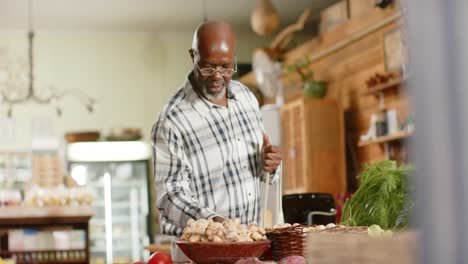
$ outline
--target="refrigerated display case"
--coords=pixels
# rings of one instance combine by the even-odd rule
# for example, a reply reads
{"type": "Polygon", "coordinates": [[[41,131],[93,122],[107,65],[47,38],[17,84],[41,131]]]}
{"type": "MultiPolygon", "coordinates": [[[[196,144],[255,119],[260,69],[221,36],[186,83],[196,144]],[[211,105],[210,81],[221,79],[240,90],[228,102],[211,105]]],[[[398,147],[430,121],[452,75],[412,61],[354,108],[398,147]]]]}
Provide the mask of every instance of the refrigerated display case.
{"type": "Polygon", "coordinates": [[[95,213],[90,222],[90,239],[91,263],[127,263],[147,258],[144,246],[152,243],[155,226],[154,204],[153,183],[151,169],[151,149],[149,144],[141,141],[127,141],[123,142],[86,142],[72,143],[67,146],[66,159],[69,172],[72,178],[80,185],[88,185],[94,192],[94,206],[95,213]]]}

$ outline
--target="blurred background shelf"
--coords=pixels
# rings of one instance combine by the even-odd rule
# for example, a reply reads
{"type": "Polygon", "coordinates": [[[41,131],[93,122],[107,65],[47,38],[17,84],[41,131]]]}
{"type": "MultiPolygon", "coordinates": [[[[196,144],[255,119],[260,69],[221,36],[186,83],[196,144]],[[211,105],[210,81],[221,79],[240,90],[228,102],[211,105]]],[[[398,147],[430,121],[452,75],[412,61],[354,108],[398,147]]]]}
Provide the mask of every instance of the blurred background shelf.
{"type": "Polygon", "coordinates": [[[358,144],[359,147],[362,147],[367,146],[373,144],[385,143],[388,142],[395,141],[407,138],[411,136],[413,134],[408,132],[403,131],[391,135],[383,136],[377,138],[373,140],[365,141],[360,141],[358,144]]]}
{"type": "Polygon", "coordinates": [[[0,226],[5,225],[13,224],[20,225],[18,224],[49,223],[64,223],[87,222],[94,213],[92,206],[58,206],[56,207],[4,207],[0,208],[0,226]]]}
{"type": "Polygon", "coordinates": [[[377,85],[371,88],[368,88],[368,90],[362,93],[363,96],[368,95],[374,95],[384,91],[388,89],[396,87],[401,85],[405,83],[409,78],[408,77],[406,78],[400,78],[388,81],[387,83],[382,83],[384,84],[377,85]]]}
{"type": "Polygon", "coordinates": [[[0,256],[6,258],[16,257],[16,263],[89,263],[89,220],[93,214],[92,207],[86,206],[64,206],[62,207],[16,207],[0,208],[0,234],[3,234],[2,241],[8,241],[13,240],[12,244],[0,244],[0,256]],[[39,235],[43,232],[53,232],[50,235],[52,242],[41,246],[39,235]],[[16,248],[18,240],[28,241],[28,239],[37,239],[39,242],[31,244],[26,250],[26,243],[16,248]],[[45,246],[55,248],[60,247],[61,250],[52,249],[44,250],[37,250],[45,246]],[[65,243],[57,242],[59,236],[65,243]],[[79,233],[79,239],[71,233],[79,233]],[[79,241],[79,245],[71,245],[79,241]]]}
{"type": "Polygon", "coordinates": [[[49,264],[62,263],[66,263],[81,264],[88,263],[86,259],[87,254],[86,250],[81,249],[77,250],[72,249],[70,250],[45,250],[23,251],[12,251],[4,250],[0,251],[0,257],[12,258],[13,257],[17,259],[16,262],[18,264],[26,264],[33,263],[38,264],[45,263],[49,264]]]}
{"type": "Polygon", "coordinates": [[[20,207],[22,206],[14,207],[0,207],[0,219],[8,218],[37,217],[75,217],[80,216],[85,217],[92,216],[94,213],[92,206],[80,206],[64,206],[42,207],[20,207]]]}

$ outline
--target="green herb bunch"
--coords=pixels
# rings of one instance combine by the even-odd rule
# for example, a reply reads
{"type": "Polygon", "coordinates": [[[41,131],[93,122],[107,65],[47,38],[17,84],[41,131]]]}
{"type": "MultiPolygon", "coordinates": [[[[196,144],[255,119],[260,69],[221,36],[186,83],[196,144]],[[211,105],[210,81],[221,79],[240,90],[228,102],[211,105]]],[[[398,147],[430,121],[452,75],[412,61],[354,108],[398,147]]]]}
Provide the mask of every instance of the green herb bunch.
{"type": "Polygon", "coordinates": [[[413,205],[408,196],[408,176],[411,170],[410,166],[402,166],[398,167],[395,161],[386,160],[372,164],[366,166],[364,170],[358,177],[361,182],[360,186],[352,197],[345,202],[341,219],[341,224],[349,226],[368,226],[376,224],[385,229],[394,228],[405,228],[408,224],[409,214],[413,205]]]}

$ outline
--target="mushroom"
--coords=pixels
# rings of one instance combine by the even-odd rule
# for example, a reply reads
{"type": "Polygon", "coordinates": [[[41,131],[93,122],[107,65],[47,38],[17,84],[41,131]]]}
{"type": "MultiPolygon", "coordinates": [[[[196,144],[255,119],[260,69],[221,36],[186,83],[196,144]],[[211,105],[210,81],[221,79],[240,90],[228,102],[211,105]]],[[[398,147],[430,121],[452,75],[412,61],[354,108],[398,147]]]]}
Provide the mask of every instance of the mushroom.
{"type": "Polygon", "coordinates": [[[239,237],[237,233],[235,232],[231,232],[226,235],[226,240],[228,240],[230,242],[237,242],[239,239],[239,237]]]}
{"type": "Polygon", "coordinates": [[[195,235],[190,236],[189,241],[192,242],[199,242],[201,239],[200,235],[195,234],[195,235]]]}
{"type": "Polygon", "coordinates": [[[221,237],[217,236],[214,236],[213,238],[213,242],[224,242],[224,241],[221,237]]]}
{"type": "Polygon", "coordinates": [[[250,224],[249,226],[249,230],[252,232],[256,232],[259,231],[259,227],[255,224],[250,224]]]}
{"type": "Polygon", "coordinates": [[[262,239],[263,236],[259,233],[258,232],[254,232],[251,234],[251,238],[255,241],[258,241],[262,239]]]}
{"type": "Polygon", "coordinates": [[[191,225],[196,221],[193,219],[189,219],[187,222],[187,226],[189,227],[193,226],[191,225]]]}

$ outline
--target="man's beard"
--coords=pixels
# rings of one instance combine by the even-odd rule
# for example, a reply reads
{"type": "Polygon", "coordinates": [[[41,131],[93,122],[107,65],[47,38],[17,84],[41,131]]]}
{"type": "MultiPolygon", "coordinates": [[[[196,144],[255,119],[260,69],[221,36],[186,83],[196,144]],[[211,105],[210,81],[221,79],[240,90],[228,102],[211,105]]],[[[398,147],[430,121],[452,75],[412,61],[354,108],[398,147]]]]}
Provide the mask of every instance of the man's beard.
{"type": "Polygon", "coordinates": [[[226,82],[223,83],[223,88],[219,91],[215,93],[212,93],[208,92],[207,84],[204,82],[202,82],[202,90],[203,94],[207,99],[211,101],[214,100],[219,100],[224,98],[226,94],[227,86],[226,82]]]}

